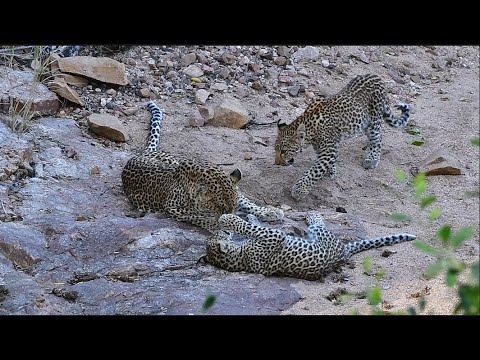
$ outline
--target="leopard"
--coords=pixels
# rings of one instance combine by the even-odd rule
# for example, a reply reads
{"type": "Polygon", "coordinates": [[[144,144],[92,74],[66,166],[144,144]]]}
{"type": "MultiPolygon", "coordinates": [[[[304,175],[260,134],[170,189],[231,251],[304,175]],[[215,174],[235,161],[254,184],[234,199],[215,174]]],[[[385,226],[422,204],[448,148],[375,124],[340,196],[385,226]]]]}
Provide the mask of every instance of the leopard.
{"type": "Polygon", "coordinates": [[[416,239],[416,235],[405,233],[370,239],[364,239],[346,243],[342,242],[326,227],[324,219],[319,211],[309,211],[305,218],[308,228],[305,236],[290,235],[279,229],[263,226],[254,215],[249,214],[246,221],[234,214],[223,214],[218,221],[222,229],[218,231],[208,238],[206,242],[206,252],[198,259],[207,263],[231,272],[245,272],[262,274],[266,276],[280,276],[311,280],[323,280],[326,275],[333,271],[338,270],[349,261],[353,255],[370,249],[393,245],[416,239]],[[243,238],[239,242],[233,239],[233,235],[239,235],[243,238]]]}
{"type": "Polygon", "coordinates": [[[368,145],[362,167],[367,170],[376,168],[380,161],[382,142],[382,119],[390,126],[394,128],[403,128],[408,124],[410,117],[410,105],[402,102],[396,104],[395,108],[401,111],[400,116],[394,116],[391,111],[384,83],[378,75],[373,74],[357,75],[336,94],[330,96],[317,98],[310,103],[301,115],[288,125],[281,120],[277,120],[277,135],[274,146],[275,152],[275,165],[293,165],[295,153],[302,152],[310,143],[316,154],[316,158],[313,164],[291,188],[291,195],[294,200],[299,200],[305,197],[310,191],[315,182],[324,177],[334,178],[336,172],[336,165],[339,147],[343,140],[365,134],[368,139],[368,145]]]}
{"type": "Polygon", "coordinates": [[[147,108],[151,114],[149,132],[146,146],[140,153],[133,156],[124,165],[121,176],[123,190],[133,207],[143,212],[162,212],[166,215],[176,220],[190,223],[212,232],[218,229],[218,218],[224,213],[253,214],[267,222],[281,222],[284,215],[282,210],[271,206],[262,207],[257,205],[243,193],[239,191],[238,184],[242,176],[241,170],[237,169],[228,174],[218,165],[205,160],[191,159],[186,157],[176,156],[160,150],[161,138],[161,129],[163,121],[163,112],[154,101],[150,99],[147,103],[147,108]]]}

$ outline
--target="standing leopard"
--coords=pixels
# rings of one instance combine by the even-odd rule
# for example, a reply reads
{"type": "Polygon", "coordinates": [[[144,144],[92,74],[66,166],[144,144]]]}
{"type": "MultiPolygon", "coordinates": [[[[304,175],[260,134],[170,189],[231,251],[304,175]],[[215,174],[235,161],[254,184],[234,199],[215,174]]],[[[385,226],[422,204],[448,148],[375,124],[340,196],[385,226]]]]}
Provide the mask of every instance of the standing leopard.
{"type": "Polygon", "coordinates": [[[201,257],[206,262],[229,271],[241,271],[278,276],[284,276],[314,280],[321,279],[327,274],[343,265],[353,255],[366,250],[392,245],[416,239],[416,235],[406,234],[391,235],[384,237],[356,241],[345,244],[335,237],[333,233],[326,228],[322,216],[317,212],[309,212],[306,217],[308,228],[306,237],[300,237],[287,234],[280,230],[261,226],[255,216],[247,214],[248,222],[233,214],[225,214],[220,217],[219,223],[224,231],[220,230],[207,239],[206,254],[201,257]],[[232,240],[234,234],[246,237],[240,243],[232,240]]]}
{"type": "Polygon", "coordinates": [[[265,221],[272,222],[284,219],[282,210],[275,208],[257,206],[238,190],[238,183],[241,178],[241,173],[238,168],[228,175],[217,165],[205,161],[180,158],[158,150],[160,143],[160,133],[163,117],[163,112],[153,101],[149,101],[146,106],[151,113],[150,130],[146,148],[142,153],[129,159],[123,169],[121,177],[124,191],[131,203],[138,209],[143,211],[162,212],[176,220],[188,222],[213,232],[218,229],[218,219],[222,214],[238,212],[254,214],[265,221]]]}
{"type": "Polygon", "coordinates": [[[278,130],[275,145],[275,165],[282,165],[292,164],[294,154],[300,151],[308,144],[312,144],[313,148],[317,155],[315,162],[294,185],[291,192],[292,197],[297,200],[306,196],[315,182],[326,175],[333,177],[336,171],[336,162],[340,143],[345,139],[365,133],[369,141],[368,147],[363,165],[364,169],[373,169],[379,164],[381,152],[382,138],[382,119],[390,126],[397,128],[406,126],[409,120],[409,105],[402,103],[394,106],[401,111],[401,115],[397,117],[392,115],[383,82],[377,75],[368,74],[358,76],[353,79],[340,91],[336,94],[326,98],[321,98],[310,103],[302,115],[296,118],[291,124],[277,123],[278,130]]]}

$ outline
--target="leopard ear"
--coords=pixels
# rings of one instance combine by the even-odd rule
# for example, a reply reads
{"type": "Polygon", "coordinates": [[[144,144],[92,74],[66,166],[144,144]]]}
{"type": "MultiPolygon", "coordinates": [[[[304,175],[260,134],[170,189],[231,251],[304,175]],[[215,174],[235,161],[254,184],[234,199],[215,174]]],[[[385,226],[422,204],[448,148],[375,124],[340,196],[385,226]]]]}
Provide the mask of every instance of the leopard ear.
{"type": "Polygon", "coordinates": [[[280,118],[277,122],[277,128],[280,129],[285,127],[288,125],[285,123],[279,123],[283,120],[281,119],[280,118]]]}
{"type": "Polygon", "coordinates": [[[305,141],[306,133],[305,126],[303,123],[298,126],[296,134],[297,134],[298,142],[303,146],[305,141]]]}
{"type": "Polygon", "coordinates": [[[241,171],[239,169],[235,169],[230,175],[231,178],[234,184],[238,183],[241,179],[241,171]]]}

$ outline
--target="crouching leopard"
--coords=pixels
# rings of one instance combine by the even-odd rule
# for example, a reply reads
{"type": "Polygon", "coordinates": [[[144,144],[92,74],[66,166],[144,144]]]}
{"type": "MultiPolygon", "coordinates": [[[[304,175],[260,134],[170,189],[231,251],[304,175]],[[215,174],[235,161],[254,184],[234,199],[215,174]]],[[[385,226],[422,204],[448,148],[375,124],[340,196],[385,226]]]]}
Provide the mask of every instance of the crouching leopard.
{"type": "Polygon", "coordinates": [[[335,237],[333,233],[327,229],[320,213],[316,212],[309,212],[306,217],[308,227],[307,236],[302,238],[297,236],[289,235],[280,230],[261,226],[255,216],[247,214],[248,222],[233,214],[225,214],[220,217],[219,223],[223,230],[220,230],[207,239],[206,254],[201,257],[206,262],[229,271],[242,271],[269,275],[284,276],[315,280],[323,278],[326,274],[342,265],[353,255],[369,249],[392,245],[416,239],[416,235],[402,234],[356,241],[345,244],[335,237]],[[241,242],[237,242],[232,239],[234,233],[246,237],[241,242]]]}
{"type": "Polygon", "coordinates": [[[163,111],[152,101],[148,101],[147,107],[151,114],[149,135],[147,145],[143,152],[129,159],[123,169],[121,177],[124,191],[131,203],[138,209],[143,211],[162,212],[176,220],[188,222],[213,232],[218,229],[218,219],[221,214],[239,212],[253,214],[268,222],[283,220],[283,211],[278,208],[257,206],[238,190],[238,183],[241,178],[241,173],[239,169],[235,170],[228,176],[220,166],[204,161],[180,158],[158,150],[160,143],[160,133],[163,117],[163,111]]]}
{"type": "Polygon", "coordinates": [[[308,144],[312,144],[313,148],[317,155],[315,162],[292,187],[291,195],[296,201],[307,195],[315,181],[326,175],[333,177],[336,171],[336,163],[339,145],[342,140],[365,133],[369,141],[368,147],[363,165],[364,169],[373,169],[379,164],[382,144],[382,118],[389,125],[397,128],[406,126],[409,120],[409,105],[401,103],[394,106],[402,112],[398,117],[393,116],[390,109],[384,85],[381,79],[375,75],[368,74],[358,76],[353,79],[340,91],[336,94],[326,98],[321,98],[312,102],[301,115],[288,125],[283,123],[279,120],[277,124],[278,129],[275,144],[275,165],[282,165],[292,164],[294,154],[300,151],[308,144]]]}

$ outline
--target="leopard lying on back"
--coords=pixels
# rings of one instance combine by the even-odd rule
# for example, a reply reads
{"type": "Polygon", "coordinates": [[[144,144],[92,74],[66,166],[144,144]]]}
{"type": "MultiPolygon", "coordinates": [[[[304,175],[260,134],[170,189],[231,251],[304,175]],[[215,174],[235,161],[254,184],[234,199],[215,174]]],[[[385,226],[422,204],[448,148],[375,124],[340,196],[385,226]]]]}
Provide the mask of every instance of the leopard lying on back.
{"type": "Polygon", "coordinates": [[[416,239],[416,235],[406,234],[391,235],[384,237],[356,241],[345,244],[335,237],[333,233],[326,228],[322,216],[317,212],[311,212],[307,214],[306,220],[308,227],[307,236],[303,238],[287,234],[280,230],[261,226],[255,216],[247,214],[248,222],[233,214],[222,215],[218,221],[224,231],[219,231],[207,239],[206,254],[201,257],[208,263],[229,271],[242,271],[269,275],[284,276],[314,280],[320,279],[333,270],[340,267],[354,254],[374,248],[392,245],[416,239]],[[231,239],[234,234],[245,237],[240,243],[231,239]]]}
{"type": "Polygon", "coordinates": [[[147,108],[151,113],[150,130],[146,149],[140,155],[132,156],[122,170],[122,182],[124,191],[131,203],[138,209],[144,211],[160,211],[176,220],[188,222],[213,232],[218,229],[218,218],[223,214],[237,211],[250,214],[254,214],[265,221],[272,222],[283,219],[283,213],[281,209],[257,206],[238,190],[238,182],[241,178],[241,172],[237,168],[228,176],[220,166],[204,161],[180,158],[158,150],[160,143],[160,133],[163,117],[163,113],[153,101],[148,101],[147,108]]]}
{"type": "Polygon", "coordinates": [[[306,110],[289,125],[279,123],[275,145],[275,165],[285,165],[293,163],[294,154],[300,151],[308,144],[312,144],[317,157],[314,163],[294,185],[291,192],[292,197],[297,200],[306,196],[315,182],[326,175],[331,177],[335,176],[339,144],[345,139],[366,133],[369,144],[363,164],[364,169],[373,169],[379,164],[382,144],[382,119],[389,125],[396,128],[406,126],[409,120],[409,106],[402,103],[394,106],[401,111],[400,117],[394,117],[391,113],[388,103],[388,99],[383,82],[378,76],[369,74],[355,77],[338,93],[329,97],[319,99],[310,103],[306,110]]]}

